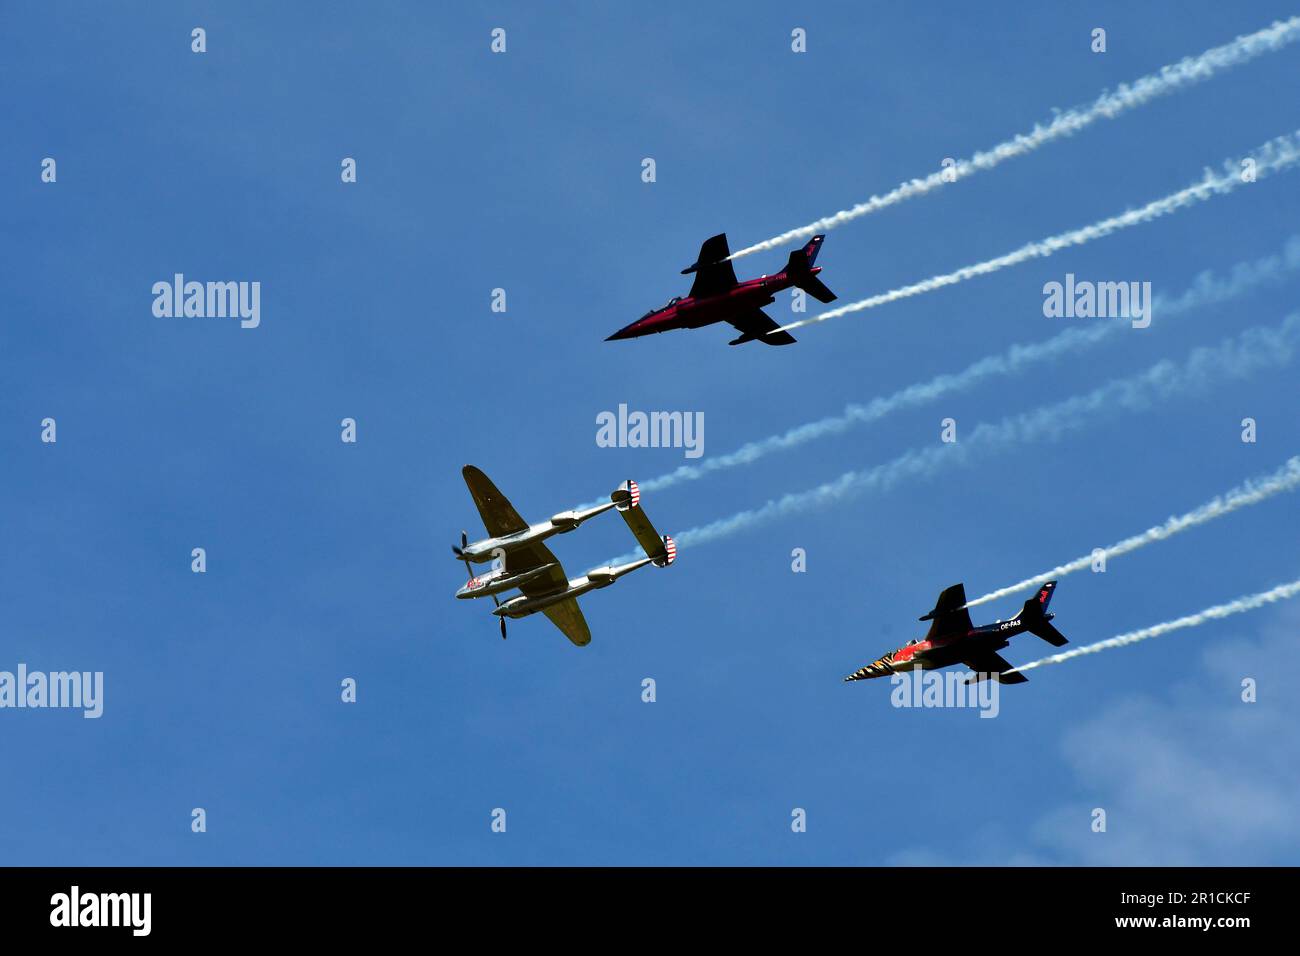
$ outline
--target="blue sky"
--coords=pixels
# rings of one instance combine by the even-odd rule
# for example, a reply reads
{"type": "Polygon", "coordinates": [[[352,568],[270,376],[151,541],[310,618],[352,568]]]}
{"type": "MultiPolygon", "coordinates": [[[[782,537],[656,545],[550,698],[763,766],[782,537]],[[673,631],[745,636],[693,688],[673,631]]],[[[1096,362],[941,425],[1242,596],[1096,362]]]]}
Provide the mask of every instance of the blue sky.
{"type": "MultiPolygon", "coordinates": [[[[1067,273],[1181,293],[1200,272],[1277,253],[1298,229],[1295,171],[1069,252],[800,332],[792,348],[728,347],[724,328],[606,344],[604,337],[689,285],[679,274],[706,237],[725,229],[736,248],[800,225],[1015,134],[1101,92],[1294,12],[1281,4],[1097,4],[1072,12],[1029,5],[1006,17],[966,6],[747,4],[745,9],[483,6],[470,10],[207,4],[102,8],[11,3],[0,13],[5,320],[0,326],[1,668],[104,671],[105,713],[0,710],[10,785],[0,790],[0,859],[13,864],[487,864],[1294,863],[1300,843],[1297,802],[1296,608],[1284,605],[1040,671],[1001,695],[1001,715],[893,709],[885,682],[841,685],[840,676],[922,632],[915,619],[956,580],[974,596],[1138,531],[1280,464],[1300,448],[1295,365],[1266,369],[913,482],[682,552],[672,570],[644,570],[582,601],[595,638],[578,650],[539,617],[515,623],[504,643],[485,607],[451,599],[465,575],[447,549],[462,529],[482,533],[459,468],[476,463],[534,520],[682,464],[682,450],[598,448],[595,416],[618,407],[705,413],[705,458],[1060,331],[1042,312],[1042,285],[1067,273]],[[153,316],[150,286],[174,275],[262,283],[261,325],[153,316]],[[1261,680],[1258,704],[1238,701],[1243,676],[1261,680]],[[1108,833],[1089,832],[1091,808],[1108,809],[1108,833]],[[507,29],[507,53],[489,53],[491,28],[507,29]],[[1108,29],[1108,52],[1088,51],[1094,26],[1108,29]],[[808,53],[790,53],[792,28],[808,30],[808,53]],[[339,702],[342,678],[357,679],[358,703],[339,702]],[[207,29],[208,53],[189,52],[193,27],[207,29]],[[45,156],[58,159],[58,183],[39,182],[45,156]],[[343,417],[358,421],[357,444],[338,440],[343,417]],[[193,547],[207,549],[208,573],[190,573],[193,547]],[[357,158],[358,183],[339,182],[345,156],[357,158]],[[39,441],[44,417],[58,420],[57,444],[39,441]],[[1257,443],[1239,440],[1245,416],[1260,422],[1257,443]],[[193,807],[207,810],[208,833],[190,832],[193,807]],[[807,833],[790,832],[793,807],[807,810],[807,833]],[[793,548],[807,550],[808,572],[791,573],[793,548]],[[489,831],[495,807],[507,810],[507,833],[489,831]],[[495,287],[507,290],[506,314],[488,308],[495,287]],[[642,158],[656,159],[657,182],[641,182],[642,158]],[[641,702],[642,678],[657,681],[657,702],[641,702]]],[[[1222,161],[1300,126],[1291,96],[1300,46],[1268,56],[943,191],[831,231],[820,257],[826,283],[846,302],[984,259],[1174,192],[1222,161]]],[[[1071,357],[725,474],[645,495],[646,511],[664,531],[681,531],[935,443],[945,416],[964,429],[1053,403],[1291,313],[1296,285],[1282,282],[1071,357]]],[[[1073,644],[1098,640],[1299,577],[1296,498],[1284,496],[1062,582],[1052,606],[1073,644]]],[[[554,546],[571,575],[628,549],[623,523],[604,516],[554,546]]],[[[741,277],[781,267],[783,249],[740,260],[741,277]]],[[[1004,653],[1021,664],[1045,647],[1025,636],[1004,653]]],[[[976,621],[1010,615],[1016,599],[980,608],[976,621]]]]}

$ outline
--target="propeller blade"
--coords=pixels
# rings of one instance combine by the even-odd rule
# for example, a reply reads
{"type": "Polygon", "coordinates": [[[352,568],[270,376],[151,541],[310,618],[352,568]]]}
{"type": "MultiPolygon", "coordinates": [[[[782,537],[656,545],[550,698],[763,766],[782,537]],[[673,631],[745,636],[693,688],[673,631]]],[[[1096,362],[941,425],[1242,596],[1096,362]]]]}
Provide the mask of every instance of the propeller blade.
{"type": "Polygon", "coordinates": [[[500,628],[503,641],[506,638],[506,622],[504,616],[500,620],[500,628]]]}
{"type": "Polygon", "coordinates": [[[467,533],[462,529],[461,540],[461,548],[467,547],[468,543],[467,533]]]}

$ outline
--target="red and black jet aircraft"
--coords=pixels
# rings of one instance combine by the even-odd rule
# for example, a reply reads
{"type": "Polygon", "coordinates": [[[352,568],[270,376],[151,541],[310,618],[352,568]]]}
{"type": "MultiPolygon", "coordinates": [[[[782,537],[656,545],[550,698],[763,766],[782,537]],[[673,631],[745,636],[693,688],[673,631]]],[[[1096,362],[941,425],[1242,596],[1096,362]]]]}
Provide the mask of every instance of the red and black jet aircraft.
{"type": "Polygon", "coordinates": [[[942,592],[934,609],[919,620],[931,620],[932,624],[925,638],[913,641],[845,677],[845,682],[889,676],[894,673],[915,668],[932,669],[959,663],[964,664],[974,672],[968,683],[991,677],[1004,684],[1024,683],[1029,679],[1019,672],[1007,673],[1012,666],[995,652],[1008,645],[1008,638],[1024,632],[1031,633],[1058,647],[1067,643],[1067,639],[1049,622],[1056,616],[1046,612],[1057,582],[1051,580],[1042,586],[1035,597],[1025,602],[1021,611],[1012,619],[978,627],[973,626],[967,609],[963,585],[959,583],[942,592]]]}
{"type": "Polygon", "coordinates": [[[775,275],[738,282],[731,260],[725,232],[703,242],[696,264],[682,270],[682,274],[697,273],[688,297],[675,297],[664,306],[646,313],[643,317],[608,337],[606,341],[631,338],[683,328],[696,328],[724,321],[743,333],[728,344],[736,345],[751,341],[761,341],[770,345],[792,345],[796,340],[761,310],[774,302],[774,294],[792,287],[802,289],[824,304],[837,298],[816,276],[822,269],[813,265],[825,235],[816,235],[801,249],[791,253],[785,269],[775,275]]]}

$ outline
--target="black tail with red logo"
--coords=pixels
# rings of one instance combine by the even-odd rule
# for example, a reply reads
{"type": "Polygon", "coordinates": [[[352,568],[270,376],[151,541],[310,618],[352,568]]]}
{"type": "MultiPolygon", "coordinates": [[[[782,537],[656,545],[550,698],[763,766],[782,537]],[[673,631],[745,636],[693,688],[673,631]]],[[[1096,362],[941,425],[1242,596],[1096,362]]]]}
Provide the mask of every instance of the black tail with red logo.
{"type": "Polygon", "coordinates": [[[836,295],[816,277],[814,265],[825,235],[816,235],[803,248],[791,253],[786,268],[786,273],[795,286],[803,290],[821,302],[828,303],[836,300],[836,295]]]}
{"type": "Polygon", "coordinates": [[[1057,584],[1057,581],[1050,581],[1041,586],[1035,597],[1026,601],[1019,617],[1029,631],[1056,647],[1064,646],[1069,641],[1049,622],[1056,616],[1046,612],[1057,584]]]}

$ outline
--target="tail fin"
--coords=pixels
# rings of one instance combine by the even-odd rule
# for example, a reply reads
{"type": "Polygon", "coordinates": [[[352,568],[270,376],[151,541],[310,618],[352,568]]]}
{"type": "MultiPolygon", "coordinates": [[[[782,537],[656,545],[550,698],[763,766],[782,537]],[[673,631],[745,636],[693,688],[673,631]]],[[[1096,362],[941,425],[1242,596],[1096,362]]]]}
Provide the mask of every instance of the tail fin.
{"type": "Polygon", "coordinates": [[[652,562],[655,566],[660,568],[669,566],[676,560],[677,548],[675,542],[672,537],[665,534],[662,538],[663,547],[662,551],[655,555],[651,556],[652,562]]]}
{"type": "Polygon", "coordinates": [[[801,251],[806,259],[807,266],[811,268],[815,263],[817,257],[825,238],[824,234],[820,234],[815,236],[805,245],[801,251]]]}
{"type": "Polygon", "coordinates": [[[640,499],[640,492],[637,483],[629,478],[611,493],[611,498],[620,512],[639,507],[640,499]]]}
{"type": "Polygon", "coordinates": [[[825,303],[835,301],[836,295],[816,277],[816,273],[822,270],[813,267],[825,236],[817,234],[803,248],[791,253],[785,270],[794,285],[811,295],[819,301],[825,303]]]}
{"type": "Polygon", "coordinates": [[[1042,585],[1035,597],[1025,602],[1019,617],[1030,632],[1058,648],[1069,642],[1050,622],[1055,616],[1046,612],[1055,589],[1057,581],[1050,581],[1042,585]]]}

